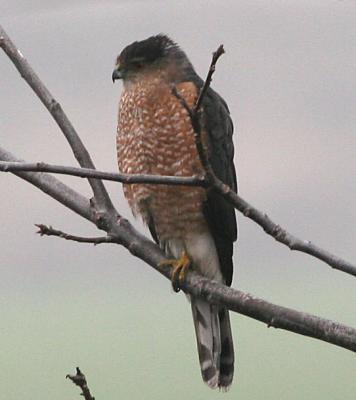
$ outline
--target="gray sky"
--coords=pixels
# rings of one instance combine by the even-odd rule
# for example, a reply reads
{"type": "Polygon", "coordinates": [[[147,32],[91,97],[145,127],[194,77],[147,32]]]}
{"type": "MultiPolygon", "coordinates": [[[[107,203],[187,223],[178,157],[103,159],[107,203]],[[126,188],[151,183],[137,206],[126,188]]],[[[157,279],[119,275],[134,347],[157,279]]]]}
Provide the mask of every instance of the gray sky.
{"type": "MultiPolygon", "coordinates": [[[[223,42],[227,51],[218,64],[213,86],[228,102],[235,125],[236,161],[241,195],[296,235],[312,241],[349,260],[356,261],[356,188],[356,89],[356,1],[144,1],[37,1],[0,2],[1,23],[70,117],[100,169],[116,171],[115,132],[117,108],[121,85],[112,85],[111,74],[115,57],[127,43],[161,32],[167,33],[182,46],[201,75],[205,75],[212,52],[223,42]]],[[[133,398],[172,398],[184,396],[196,399],[207,399],[218,395],[205,388],[200,378],[189,306],[182,296],[173,295],[168,282],[117,246],[92,247],[36,236],[33,224],[41,222],[72,233],[90,235],[96,232],[90,225],[15,177],[1,174],[0,271],[0,307],[1,319],[0,384],[7,399],[18,399],[24,392],[40,398],[60,399],[75,395],[75,389],[61,378],[78,364],[89,374],[96,397],[112,399],[121,394],[133,398]]],[[[292,334],[266,329],[263,325],[240,316],[233,316],[233,328],[238,346],[238,376],[228,398],[317,398],[335,398],[352,399],[356,390],[354,375],[356,364],[354,354],[292,334]]],[[[239,216],[240,238],[236,250],[234,287],[248,291],[271,301],[356,326],[355,309],[355,280],[305,255],[291,252],[265,235],[259,227],[239,216]]],[[[26,160],[76,165],[60,130],[5,56],[0,54],[0,145],[26,160]]],[[[133,220],[118,185],[107,183],[117,208],[142,230],[141,222],[133,220]]],[[[62,178],[89,197],[89,186],[80,179],[62,178]]]]}

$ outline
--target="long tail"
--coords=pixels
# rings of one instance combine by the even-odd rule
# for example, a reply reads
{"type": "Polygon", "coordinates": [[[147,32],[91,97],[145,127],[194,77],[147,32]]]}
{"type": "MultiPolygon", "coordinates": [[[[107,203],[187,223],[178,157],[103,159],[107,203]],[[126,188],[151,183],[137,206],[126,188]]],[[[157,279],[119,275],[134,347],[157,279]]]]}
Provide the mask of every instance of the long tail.
{"type": "Polygon", "coordinates": [[[231,329],[228,311],[199,299],[192,299],[191,304],[195,329],[202,377],[205,383],[210,387],[214,389],[219,388],[225,391],[228,390],[232,382],[234,370],[234,353],[231,329]]]}

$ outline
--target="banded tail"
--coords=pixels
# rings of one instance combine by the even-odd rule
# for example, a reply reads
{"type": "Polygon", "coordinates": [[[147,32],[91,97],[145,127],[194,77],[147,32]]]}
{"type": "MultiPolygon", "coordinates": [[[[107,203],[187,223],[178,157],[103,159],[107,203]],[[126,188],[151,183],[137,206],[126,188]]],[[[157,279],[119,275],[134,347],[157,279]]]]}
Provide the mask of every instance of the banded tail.
{"type": "Polygon", "coordinates": [[[224,391],[228,390],[232,382],[234,371],[234,352],[232,336],[229,315],[227,310],[199,299],[192,298],[191,303],[199,356],[202,377],[205,383],[213,389],[218,388],[224,391]]]}

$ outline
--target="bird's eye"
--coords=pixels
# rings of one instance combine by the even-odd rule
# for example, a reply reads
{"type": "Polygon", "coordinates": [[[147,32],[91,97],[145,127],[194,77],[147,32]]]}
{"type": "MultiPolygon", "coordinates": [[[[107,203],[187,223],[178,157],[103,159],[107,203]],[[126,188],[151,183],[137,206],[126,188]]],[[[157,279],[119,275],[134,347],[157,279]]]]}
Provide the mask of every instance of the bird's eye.
{"type": "Polygon", "coordinates": [[[134,64],[134,65],[136,68],[137,69],[141,69],[144,65],[142,61],[136,61],[134,64]]]}

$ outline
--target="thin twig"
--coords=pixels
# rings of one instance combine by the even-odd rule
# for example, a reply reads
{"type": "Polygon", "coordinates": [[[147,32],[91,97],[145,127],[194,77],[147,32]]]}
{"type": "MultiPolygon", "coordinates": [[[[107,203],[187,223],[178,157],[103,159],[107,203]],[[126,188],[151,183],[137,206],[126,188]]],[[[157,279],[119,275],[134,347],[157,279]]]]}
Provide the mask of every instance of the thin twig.
{"type": "MultiPolygon", "coordinates": [[[[175,95],[187,112],[190,118],[192,125],[194,133],[195,142],[198,152],[199,158],[205,172],[205,176],[204,177],[207,182],[207,186],[211,187],[211,183],[209,182],[210,174],[206,172],[211,169],[210,164],[205,151],[202,139],[201,125],[200,121],[201,117],[201,110],[195,106],[191,108],[184,97],[180,93],[174,85],[172,88],[172,94],[175,95]]],[[[202,93],[204,94],[207,89],[205,82],[200,92],[197,102],[202,102],[202,93]]],[[[211,74],[210,77],[211,80],[211,74]]]]}
{"type": "Polygon", "coordinates": [[[51,226],[49,226],[42,224],[36,224],[34,225],[40,229],[36,232],[41,236],[54,236],[62,238],[68,240],[83,243],[90,243],[96,245],[104,243],[118,243],[116,239],[112,237],[108,236],[98,237],[83,237],[69,234],[59,230],[55,229],[51,226]]]}
{"type": "Polygon", "coordinates": [[[85,400],[95,400],[94,396],[91,395],[90,390],[87,383],[85,375],[82,373],[79,367],[76,367],[76,375],[72,375],[68,374],[66,375],[66,379],[70,379],[75,385],[79,386],[82,391],[81,395],[83,396],[85,400]]]}
{"type": "Polygon", "coordinates": [[[208,157],[207,151],[204,146],[202,135],[201,112],[202,103],[207,91],[209,88],[216,68],[216,64],[219,59],[225,52],[223,45],[220,45],[217,50],[213,54],[211,63],[206,78],[193,107],[190,107],[183,96],[177,91],[176,87],[173,87],[172,92],[178,99],[186,110],[190,118],[194,134],[195,142],[200,161],[205,172],[205,178],[209,187],[213,188],[214,173],[208,157]]]}
{"type": "MultiPolygon", "coordinates": [[[[72,124],[62,109],[60,104],[56,101],[52,95],[24,57],[20,51],[11,40],[0,24],[0,46],[11,60],[19,72],[22,77],[30,86],[47,109],[54,119],[65,136],[71,148],[76,159],[81,167],[95,169],[95,167],[88,152],[72,124]]],[[[101,208],[105,208],[115,213],[114,207],[102,182],[96,179],[89,179],[97,204],[101,208]]]]}
{"type": "Polygon", "coordinates": [[[209,159],[208,154],[203,144],[202,132],[201,113],[201,106],[208,89],[209,89],[212,79],[214,73],[216,68],[216,64],[220,57],[220,56],[224,54],[224,50],[223,45],[220,45],[217,50],[213,53],[212,60],[205,80],[195,104],[189,113],[194,133],[196,145],[199,157],[205,172],[205,176],[211,187],[214,187],[213,183],[214,177],[217,179],[215,175],[209,159]]]}
{"type": "Polygon", "coordinates": [[[195,113],[199,112],[200,109],[202,104],[203,99],[211,83],[213,74],[214,74],[216,66],[216,64],[219,59],[225,52],[223,45],[221,44],[218,48],[213,54],[211,63],[204,84],[201,89],[198,97],[196,102],[194,106],[193,112],[195,113]]]}
{"type": "Polygon", "coordinates": [[[5,172],[27,171],[38,172],[44,172],[55,173],[86,178],[92,178],[119,182],[129,184],[139,183],[142,184],[160,184],[191,186],[205,186],[206,184],[204,177],[200,176],[187,177],[183,176],[167,176],[159,175],[137,174],[128,174],[108,172],[101,171],[94,169],[65,166],[49,164],[41,162],[32,163],[18,162],[10,162],[0,161],[0,171],[5,172]]]}

